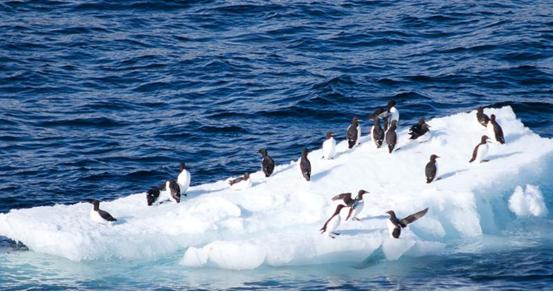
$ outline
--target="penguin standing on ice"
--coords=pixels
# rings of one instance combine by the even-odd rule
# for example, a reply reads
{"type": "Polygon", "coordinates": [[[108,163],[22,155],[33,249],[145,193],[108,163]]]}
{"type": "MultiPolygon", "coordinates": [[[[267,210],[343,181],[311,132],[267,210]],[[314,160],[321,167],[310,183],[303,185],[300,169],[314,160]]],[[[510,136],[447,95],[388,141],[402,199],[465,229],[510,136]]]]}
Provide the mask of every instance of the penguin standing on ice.
{"type": "Polygon", "coordinates": [[[180,162],[180,172],[177,178],[177,182],[179,185],[180,190],[181,194],[185,195],[186,197],[186,192],[190,185],[191,177],[190,173],[186,166],[184,162],[180,162]]]}
{"type": "Polygon", "coordinates": [[[399,112],[396,107],[396,103],[395,100],[390,100],[387,106],[387,110],[379,115],[380,118],[384,118],[385,119],[384,126],[384,131],[387,131],[388,127],[391,126],[392,122],[396,120],[396,126],[399,125],[399,112]]]}
{"type": "Polygon", "coordinates": [[[484,108],[483,107],[479,107],[477,108],[476,117],[478,121],[482,126],[487,127],[488,123],[490,119],[484,112],[484,108]]]}
{"type": "Polygon", "coordinates": [[[424,135],[429,132],[429,130],[430,126],[426,123],[424,119],[420,119],[417,124],[413,125],[409,130],[410,139],[413,140],[418,138],[424,135]]]}
{"type": "Polygon", "coordinates": [[[363,190],[359,190],[356,198],[352,200],[352,194],[350,193],[344,193],[337,195],[331,199],[335,201],[338,200],[342,200],[344,204],[348,207],[350,207],[350,210],[347,217],[346,216],[346,221],[348,221],[350,217],[354,220],[356,221],[360,221],[360,219],[356,216],[363,210],[364,204],[363,195],[369,192],[363,190]]]}
{"type": "Polygon", "coordinates": [[[176,180],[168,180],[163,188],[160,190],[165,191],[169,193],[169,200],[174,202],[176,203],[180,203],[181,195],[180,187],[176,180]]]}
{"type": "Polygon", "coordinates": [[[300,164],[300,169],[303,176],[306,180],[306,181],[310,181],[311,173],[311,164],[307,156],[308,156],[308,150],[305,148],[303,148],[301,153],[300,164]]]}
{"type": "Polygon", "coordinates": [[[489,137],[485,135],[484,134],[481,138],[481,142],[475,146],[474,150],[473,151],[471,159],[469,162],[471,163],[475,161],[480,162],[485,162],[488,160],[485,160],[486,156],[488,152],[488,146],[487,142],[489,139],[489,137]]]}
{"type": "Polygon", "coordinates": [[[425,168],[426,180],[427,183],[431,183],[437,176],[437,173],[438,169],[436,159],[440,157],[434,154],[433,153],[430,157],[430,161],[427,164],[425,168]]]}
{"type": "Polygon", "coordinates": [[[395,212],[391,210],[386,212],[389,214],[389,218],[387,221],[387,225],[390,237],[397,239],[399,238],[401,233],[401,229],[407,227],[407,225],[412,223],[426,214],[429,208],[426,209],[410,215],[400,220],[396,216],[395,212]]]}
{"type": "Polygon", "coordinates": [[[377,148],[380,148],[382,145],[384,138],[384,132],[380,125],[380,120],[377,118],[379,117],[374,117],[374,124],[371,130],[371,136],[377,148]]]}
{"type": "Polygon", "coordinates": [[[397,128],[397,121],[393,120],[391,125],[389,129],[387,131],[385,136],[387,145],[388,145],[389,153],[393,153],[392,152],[397,142],[397,135],[395,131],[397,128]]]}
{"type": "Polygon", "coordinates": [[[153,187],[147,191],[147,195],[146,196],[147,200],[147,204],[148,206],[152,206],[158,199],[160,195],[160,188],[156,187],[153,187]]]}
{"type": "Polygon", "coordinates": [[[336,207],[335,211],[331,217],[326,221],[324,225],[320,230],[322,234],[325,234],[330,237],[334,239],[334,237],[340,234],[335,232],[335,231],[338,227],[339,226],[341,221],[340,212],[344,207],[347,207],[344,205],[340,204],[336,207]]]}
{"type": "Polygon", "coordinates": [[[322,148],[323,152],[323,157],[321,158],[329,160],[334,158],[336,150],[335,151],[336,145],[336,140],[334,139],[334,135],[330,130],[328,133],[327,131],[325,142],[324,140],[322,148]]]}
{"type": "Polygon", "coordinates": [[[501,144],[505,144],[505,141],[503,133],[501,126],[497,123],[495,114],[492,114],[489,121],[487,125],[488,133],[488,135],[494,138],[495,138],[495,140],[501,144]]]}
{"type": "Polygon", "coordinates": [[[354,117],[350,126],[348,127],[346,135],[348,142],[348,147],[349,149],[353,148],[356,144],[358,144],[361,133],[361,131],[359,121],[357,117],[354,117]]]}
{"type": "Polygon", "coordinates": [[[261,148],[259,151],[263,158],[262,163],[262,168],[264,173],[266,177],[268,177],[273,173],[274,169],[275,166],[274,161],[268,154],[267,150],[265,148],[261,148]]]}
{"type": "Polygon", "coordinates": [[[117,221],[117,219],[107,212],[99,208],[100,202],[100,201],[93,199],[88,199],[90,200],[85,200],[89,203],[93,204],[93,210],[90,211],[90,216],[91,220],[100,223],[109,223],[117,221]]]}

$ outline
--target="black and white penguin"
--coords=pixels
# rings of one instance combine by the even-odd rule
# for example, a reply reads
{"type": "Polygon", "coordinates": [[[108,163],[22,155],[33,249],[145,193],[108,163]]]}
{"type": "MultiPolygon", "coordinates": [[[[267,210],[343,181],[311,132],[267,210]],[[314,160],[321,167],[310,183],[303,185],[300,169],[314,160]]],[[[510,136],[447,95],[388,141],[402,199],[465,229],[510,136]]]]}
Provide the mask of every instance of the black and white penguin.
{"type": "Polygon", "coordinates": [[[177,183],[179,184],[180,192],[186,196],[186,192],[190,185],[191,180],[191,176],[189,171],[184,162],[180,162],[180,172],[177,178],[177,183]]]}
{"type": "Polygon", "coordinates": [[[429,130],[430,126],[426,123],[424,119],[420,119],[417,124],[413,125],[409,130],[410,139],[413,140],[418,138],[424,135],[429,132],[429,130]]]}
{"type": "Polygon", "coordinates": [[[380,121],[378,117],[374,117],[374,124],[371,130],[371,137],[377,148],[381,147],[385,136],[384,131],[381,127],[380,125],[380,121]]]}
{"type": "Polygon", "coordinates": [[[88,199],[90,200],[85,200],[89,203],[93,204],[93,210],[90,211],[90,219],[93,221],[100,223],[109,223],[117,221],[117,219],[107,212],[99,208],[100,202],[100,201],[93,199],[88,199]]]}
{"type": "Polygon", "coordinates": [[[387,145],[388,145],[389,153],[393,153],[392,152],[397,142],[397,135],[395,131],[396,131],[397,127],[397,122],[394,120],[389,128],[386,132],[385,136],[387,145]]]}
{"type": "Polygon", "coordinates": [[[231,186],[241,182],[249,180],[250,176],[250,174],[248,173],[246,173],[234,179],[228,181],[229,185],[231,185],[231,186]]]}
{"type": "Polygon", "coordinates": [[[176,203],[180,203],[181,195],[180,187],[176,180],[167,180],[165,186],[160,190],[164,191],[163,190],[169,193],[169,200],[174,202],[176,203]]]}
{"type": "Polygon", "coordinates": [[[301,153],[300,164],[300,169],[303,176],[306,180],[306,181],[310,181],[311,173],[311,164],[307,156],[308,156],[308,150],[305,148],[303,148],[301,153]]]}
{"type": "Polygon", "coordinates": [[[431,183],[437,176],[438,169],[436,159],[440,157],[438,156],[434,154],[433,153],[430,157],[430,161],[427,163],[425,168],[426,180],[427,183],[431,183]]]}
{"type": "Polygon", "coordinates": [[[329,160],[334,158],[336,150],[336,141],[334,138],[334,134],[330,131],[328,132],[327,132],[325,141],[324,141],[322,146],[323,156],[322,158],[325,159],[329,160]]]}
{"type": "Polygon", "coordinates": [[[488,123],[490,119],[484,112],[484,108],[482,107],[478,107],[477,110],[476,117],[479,123],[485,127],[487,127],[488,123]]]}
{"type": "Polygon", "coordinates": [[[492,114],[489,121],[487,126],[488,132],[488,136],[492,137],[498,142],[501,144],[505,144],[505,141],[503,133],[501,126],[497,123],[495,114],[492,114]]]}
{"type": "Polygon", "coordinates": [[[171,201],[178,203],[180,203],[181,195],[179,184],[174,180],[167,180],[165,183],[157,187],[154,187],[148,190],[146,195],[148,206],[152,206],[155,202],[161,204],[166,202],[171,201]]]}
{"type": "Polygon", "coordinates": [[[336,207],[335,211],[331,217],[325,222],[324,226],[320,229],[321,233],[327,235],[332,238],[336,238],[334,237],[340,234],[335,232],[335,231],[338,227],[339,226],[341,221],[340,212],[344,207],[347,207],[344,205],[340,204],[336,207]]]}
{"type": "Polygon", "coordinates": [[[331,199],[335,201],[338,200],[342,200],[345,205],[350,208],[348,215],[346,218],[347,222],[351,216],[352,220],[360,221],[360,219],[356,216],[363,210],[364,206],[364,202],[363,198],[364,194],[368,193],[367,191],[363,190],[359,190],[356,198],[352,200],[352,194],[350,193],[344,193],[337,195],[331,199]]]}
{"type": "Polygon", "coordinates": [[[400,220],[396,216],[395,212],[391,210],[386,212],[389,214],[389,218],[387,221],[387,225],[390,237],[398,239],[401,233],[401,229],[407,227],[408,224],[412,223],[426,214],[429,208],[423,210],[410,215],[400,220]]]}
{"type": "Polygon", "coordinates": [[[396,107],[396,103],[395,100],[390,100],[387,106],[387,110],[379,115],[380,118],[384,118],[385,119],[384,126],[384,131],[387,131],[388,127],[391,126],[392,122],[396,120],[396,126],[400,125],[399,124],[399,112],[396,107]]]}
{"type": "Polygon", "coordinates": [[[349,149],[353,148],[356,144],[358,144],[361,133],[361,131],[359,121],[357,117],[354,117],[350,126],[348,127],[346,135],[348,142],[348,147],[349,149]]]}
{"type": "Polygon", "coordinates": [[[263,157],[262,164],[263,171],[266,177],[268,177],[273,173],[274,169],[275,166],[274,161],[268,154],[267,150],[265,148],[261,148],[259,151],[259,152],[262,156],[263,157]]]}
{"type": "Polygon", "coordinates": [[[471,159],[469,162],[471,163],[475,161],[480,162],[486,162],[485,158],[486,158],[488,151],[488,146],[487,141],[489,140],[489,136],[483,135],[479,144],[476,145],[473,151],[471,159]]]}
{"type": "Polygon", "coordinates": [[[158,199],[160,195],[160,188],[158,187],[153,187],[147,191],[147,195],[146,196],[147,200],[147,204],[148,206],[152,206],[158,199]]]}

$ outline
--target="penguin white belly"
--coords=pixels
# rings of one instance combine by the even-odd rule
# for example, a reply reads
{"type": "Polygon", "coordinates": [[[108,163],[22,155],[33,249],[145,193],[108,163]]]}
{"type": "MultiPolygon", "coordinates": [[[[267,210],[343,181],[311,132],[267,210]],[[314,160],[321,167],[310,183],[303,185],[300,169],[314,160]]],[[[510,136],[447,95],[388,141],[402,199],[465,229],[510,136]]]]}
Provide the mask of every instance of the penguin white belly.
{"type": "Polygon", "coordinates": [[[362,201],[357,201],[353,206],[353,208],[352,213],[350,219],[356,218],[359,213],[363,210],[364,206],[364,202],[362,201]]]}
{"type": "Polygon", "coordinates": [[[374,130],[375,126],[372,126],[370,129],[369,136],[370,134],[371,141],[374,145],[375,141],[373,135],[374,130]]]}
{"type": "Polygon", "coordinates": [[[489,121],[486,127],[487,129],[487,135],[490,139],[491,142],[496,143],[497,143],[497,141],[495,133],[493,124],[490,122],[489,121]]]}
{"type": "Polygon", "coordinates": [[[341,219],[340,215],[335,215],[327,225],[327,228],[325,234],[329,235],[337,229],[340,224],[341,220],[341,219]]]}
{"type": "Polygon", "coordinates": [[[361,128],[359,124],[357,127],[357,139],[356,143],[357,145],[360,144],[361,132],[361,128]]]}
{"type": "Polygon", "coordinates": [[[100,223],[108,223],[108,221],[104,220],[97,211],[91,210],[90,213],[90,219],[95,222],[100,223]]]}
{"type": "Polygon", "coordinates": [[[333,159],[334,155],[335,157],[335,152],[336,142],[334,138],[329,138],[331,139],[327,139],[323,144],[323,155],[325,159],[333,159]]]}
{"type": "Polygon", "coordinates": [[[393,120],[397,121],[397,125],[399,126],[399,112],[394,106],[391,110],[390,108],[390,125],[393,120]]]}
{"type": "Polygon", "coordinates": [[[476,159],[477,162],[481,162],[486,159],[486,157],[488,153],[488,146],[487,144],[483,144],[478,147],[476,159]]]}
{"type": "Polygon", "coordinates": [[[179,183],[179,189],[180,187],[181,194],[185,194],[185,193],[189,187],[190,186],[191,176],[188,170],[184,170],[178,175],[177,180],[178,185],[179,183]]]}
{"type": "Polygon", "coordinates": [[[389,219],[387,220],[386,220],[388,231],[390,238],[394,238],[393,236],[393,232],[396,227],[389,219]]]}

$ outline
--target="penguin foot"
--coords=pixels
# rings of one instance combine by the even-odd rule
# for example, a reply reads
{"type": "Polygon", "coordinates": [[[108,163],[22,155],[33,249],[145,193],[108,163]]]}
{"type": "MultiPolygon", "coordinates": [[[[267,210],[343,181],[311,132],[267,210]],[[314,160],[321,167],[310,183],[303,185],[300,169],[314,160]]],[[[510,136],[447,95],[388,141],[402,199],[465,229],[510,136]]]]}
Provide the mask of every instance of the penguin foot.
{"type": "Polygon", "coordinates": [[[341,233],[332,232],[333,235],[339,236],[340,234],[341,233]]]}
{"type": "Polygon", "coordinates": [[[355,217],[353,218],[352,219],[352,220],[356,221],[360,221],[362,220],[356,217],[355,217]]]}
{"type": "Polygon", "coordinates": [[[335,239],[335,236],[334,236],[330,234],[328,236],[333,239],[335,239]]]}
{"type": "Polygon", "coordinates": [[[482,160],[481,163],[489,162],[491,160],[482,160]]]}

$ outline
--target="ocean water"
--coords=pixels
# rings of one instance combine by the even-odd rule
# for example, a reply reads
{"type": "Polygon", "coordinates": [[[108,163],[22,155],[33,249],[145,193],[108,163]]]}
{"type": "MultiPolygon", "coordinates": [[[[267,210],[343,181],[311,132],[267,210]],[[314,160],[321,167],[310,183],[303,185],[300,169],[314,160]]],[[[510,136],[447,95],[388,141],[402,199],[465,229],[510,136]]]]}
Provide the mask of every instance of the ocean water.
{"type": "MultiPolygon", "coordinates": [[[[363,118],[390,99],[396,99],[404,126],[422,117],[431,118],[470,110],[479,105],[496,107],[510,105],[528,128],[545,137],[552,137],[553,89],[553,6],[550,1],[398,1],[259,2],[249,1],[121,1],[7,1],[0,5],[0,211],[56,204],[72,204],[91,197],[110,200],[138,193],[176,174],[179,159],[188,162],[193,176],[193,186],[260,169],[257,148],[267,147],[278,165],[296,158],[302,147],[317,148],[326,130],[334,130],[340,140],[353,114],[363,118]]],[[[262,267],[252,271],[230,271],[210,268],[192,269],[177,265],[182,253],[152,261],[107,261],[75,262],[26,250],[24,246],[4,238],[0,239],[0,289],[387,289],[553,289],[553,255],[551,215],[541,220],[518,219],[495,234],[449,242],[445,254],[387,261],[377,254],[360,262],[292,267],[262,267]]],[[[548,208],[552,211],[553,189],[551,180],[539,182],[548,208]]]]}

